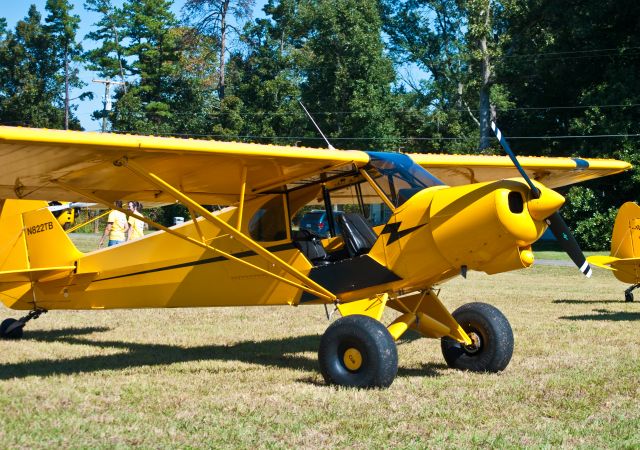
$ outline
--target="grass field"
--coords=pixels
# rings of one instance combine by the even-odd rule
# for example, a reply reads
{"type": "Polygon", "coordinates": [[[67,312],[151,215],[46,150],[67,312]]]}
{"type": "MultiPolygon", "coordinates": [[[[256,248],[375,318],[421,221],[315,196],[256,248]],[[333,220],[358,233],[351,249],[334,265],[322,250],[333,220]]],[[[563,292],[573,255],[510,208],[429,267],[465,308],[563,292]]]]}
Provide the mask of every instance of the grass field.
{"type": "MultiPolygon", "coordinates": [[[[446,368],[436,340],[410,338],[398,343],[400,367],[395,383],[387,390],[338,389],[325,386],[317,369],[316,354],[320,336],[328,325],[322,307],[240,308],[79,312],[53,311],[28,324],[23,342],[0,341],[0,448],[8,448],[280,448],[372,448],[533,447],[640,448],[640,358],[638,354],[640,303],[623,303],[623,285],[601,269],[588,281],[570,267],[536,266],[532,269],[493,276],[470,273],[467,280],[457,279],[443,286],[441,298],[451,309],[470,301],[484,301],[499,307],[511,321],[516,341],[514,356],[508,368],[501,374],[472,374],[446,368]]],[[[0,318],[18,315],[0,306],[0,318]]]]}

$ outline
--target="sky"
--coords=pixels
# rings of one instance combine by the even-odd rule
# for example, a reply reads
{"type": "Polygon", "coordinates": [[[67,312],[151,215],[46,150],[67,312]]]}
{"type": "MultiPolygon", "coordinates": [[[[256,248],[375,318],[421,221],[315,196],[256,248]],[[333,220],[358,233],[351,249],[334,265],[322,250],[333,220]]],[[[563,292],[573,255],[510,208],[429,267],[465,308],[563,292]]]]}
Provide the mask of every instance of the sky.
{"type": "MultiPolygon", "coordinates": [[[[72,92],[71,97],[76,97],[82,92],[91,91],[94,95],[94,100],[78,101],[72,102],[79,106],[75,113],[86,131],[99,131],[101,127],[101,121],[96,121],[91,118],[92,112],[103,108],[104,90],[104,84],[92,83],[93,79],[98,78],[95,73],[81,69],[80,78],[87,84],[83,89],[72,92]]],[[[35,4],[43,16],[43,21],[46,16],[45,8],[46,0],[0,0],[0,16],[7,19],[9,29],[14,29],[17,22],[26,16],[31,4],[35,4]]],[[[80,16],[81,20],[78,38],[83,38],[92,30],[92,25],[99,20],[99,15],[85,10],[83,6],[84,0],[70,0],[74,7],[74,13],[80,16]]],[[[184,4],[184,0],[174,0],[173,11],[179,18],[180,10],[184,4]]],[[[265,2],[264,0],[257,0],[254,16],[260,12],[265,2]]],[[[95,42],[82,40],[82,44],[85,50],[95,47],[95,42]]],[[[122,0],[115,0],[113,4],[118,5],[122,4],[122,0]]]]}

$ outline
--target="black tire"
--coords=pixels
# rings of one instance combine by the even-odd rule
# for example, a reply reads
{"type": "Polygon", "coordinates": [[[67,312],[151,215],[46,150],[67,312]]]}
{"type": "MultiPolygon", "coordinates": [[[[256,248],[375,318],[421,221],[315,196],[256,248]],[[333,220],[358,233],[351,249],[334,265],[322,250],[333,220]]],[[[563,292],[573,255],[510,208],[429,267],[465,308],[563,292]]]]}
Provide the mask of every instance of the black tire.
{"type": "Polygon", "coordinates": [[[452,315],[463,329],[474,339],[475,345],[467,347],[448,337],[442,338],[441,345],[443,356],[449,367],[476,372],[498,372],[504,370],[509,363],[513,353],[514,341],[512,329],[507,319],[497,308],[485,303],[469,303],[458,308],[452,315]]]}
{"type": "Polygon", "coordinates": [[[23,329],[24,325],[13,329],[7,333],[7,330],[10,326],[18,321],[12,318],[8,318],[3,321],[0,325],[0,338],[5,339],[21,339],[23,335],[23,329]]]}
{"type": "Polygon", "coordinates": [[[328,384],[351,387],[366,388],[385,388],[391,385],[397,373],[398,367],[397,347],[393,338],[383,324],[376,320],[363,315],[351,315],[339,319],[329,326],[321,339],[318,356],[321,373],[328,384]],[[348,365],[348,356],[354,353],[358,356],[359,363],[348,365]]]}

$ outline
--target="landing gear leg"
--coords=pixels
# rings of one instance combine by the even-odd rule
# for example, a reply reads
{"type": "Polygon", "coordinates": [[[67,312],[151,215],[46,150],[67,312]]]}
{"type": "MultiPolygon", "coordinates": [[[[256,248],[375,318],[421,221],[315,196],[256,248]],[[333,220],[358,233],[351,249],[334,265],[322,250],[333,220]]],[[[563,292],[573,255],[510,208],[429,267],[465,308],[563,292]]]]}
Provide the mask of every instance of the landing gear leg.
{"type": "Polygon", "coordinates": [[[22,338],[23,334],[23,329],[27,322],[33,319],[37,319],[41,315],[47,312],[47,309],[37,308],[28,313],[27,315],[19,319],[7,318],[0,325],[0,339],[12,339],[16,340],[22,338]]]}
{"type": "Polygon", "coordinates": [[[634,301],[634,297],[632,291],[639,287],[640,287],[640,284],[635,284],[625,290],[625,302],[632,302],[634,301]]]}

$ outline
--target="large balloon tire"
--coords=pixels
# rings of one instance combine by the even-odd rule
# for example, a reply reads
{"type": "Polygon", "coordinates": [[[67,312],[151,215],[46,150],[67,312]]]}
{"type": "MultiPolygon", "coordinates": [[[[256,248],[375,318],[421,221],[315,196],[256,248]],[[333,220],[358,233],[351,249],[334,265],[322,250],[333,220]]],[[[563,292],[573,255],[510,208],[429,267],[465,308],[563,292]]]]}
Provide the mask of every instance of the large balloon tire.
{"type": "Polygon", "coordinates": [[[506,317],[496,308],[488,304],[475,302],[463,305],[452,314],[461,327],[467,332],[474,341],[474,345],[468,347],[448,337],[441,338],[441,345],[443,356],[449,367],[474,372],[500,372],[507,367],[513,354],[514,340],[512,329],[506,317]]]}
{"type": "Polygon", "coordinates": [[[367,388],[385,388],[391,385],[396,376],[398,368],[398,359],[396,343],[385,326],[375,319],[362,315],[351,315],[339,319],[328,327],[321,339],[318,356],[321,373],[328,384],[348,387],[367,388]],[[359,362],[350,364],[348,358],[351,353],[356,354],[359,362]]]}
{"type": "Polygon", "coordinates": [[[7,331],[8,328],[15,323],[19,321],[12,318],[8,318],[0,323],[0,339],[8,339],[17,340],[22,338],[23,334],[23,326],[18,327],[8,332],[7,331]]]}

